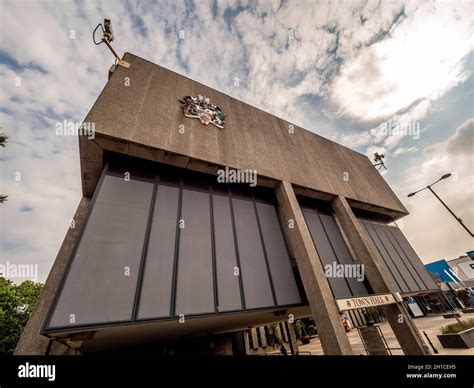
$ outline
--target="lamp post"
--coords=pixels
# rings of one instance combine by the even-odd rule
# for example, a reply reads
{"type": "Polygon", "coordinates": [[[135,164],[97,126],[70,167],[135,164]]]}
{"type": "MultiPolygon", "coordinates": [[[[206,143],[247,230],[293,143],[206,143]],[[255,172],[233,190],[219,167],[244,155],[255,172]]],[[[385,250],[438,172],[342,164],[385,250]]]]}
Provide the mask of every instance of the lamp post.
{"type": "Polygon", "coordinates": [[[442,204],[450,213],[461,225],[469,234],[472,238],[474,235],[467,227],[463,222],[461,218],[457,217],[454,213],[441,199],[435,192],[432,188],[433,185],[444,179],[450,178],[451,174],[449,173],[444,175],[443,176],[433,183],[417,191],[411,193],[406,196],[408,197],[412,197],[416,194],[426,189],[430,190],[432,193],[442,204]]]}

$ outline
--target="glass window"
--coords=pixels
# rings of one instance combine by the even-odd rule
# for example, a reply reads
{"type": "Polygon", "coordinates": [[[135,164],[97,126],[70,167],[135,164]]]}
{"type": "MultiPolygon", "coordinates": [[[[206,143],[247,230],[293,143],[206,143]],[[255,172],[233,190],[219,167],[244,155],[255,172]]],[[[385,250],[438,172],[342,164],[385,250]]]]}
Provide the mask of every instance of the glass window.
{"type": "Polygon", "coordinates": [[[374,224],[377,233],[390,258],[393,262],[401,276],[403,277],[407,285],[411,291],[420,291],[420,289],[416,283],[411,273],[414,272],[413,269],[410,272],[407,268],[406,264],[401,257],[401,252],[396,248],[392,242],[390,233],[387,233],[387,226],[379,224],[374,224]]]}
{"type": "Polygon", "coordinates": [[[242,309],[239,279],[239,272],[236,272],[237,263],[229,200],[228,196],[213,195],[213,209],[214,219],[215,241],[216,264],[219,311],[229,311],[242,309]]]}
{"type": "Polygon", "coordinates": [[[150,318],[155,317],[170,316],[174,259],[175,253],[175,245],[178,210],[179,188],[160,184],[157,191],[152,223],[150,233],[141,292],[138,318],[150,318]]]}
{"type": "MultiPolygon", "coordinates": [[[[324,269],[327,266],[334,268],[338,263],[337,259],[331,247],[330,242],[325,232],[319,217],[315,210],[303,211],[303,212],[307,225],[309,229],[316,249],[324,269]]],[[[345,279],[340,277],[332,276],[328,276],[328,280],[335,298],[343,298],[352,296],[352,294],[345,279]]]]}
{"type": "Polygon", "coordinates": [[[278,305],[296,304],[301,302],[293,271],[291,267],[290,261],[276,210],[274,206],[269,204],[257,203],[257,209],[268,261],[278,305]]]}
{"type": "MultiPolygon", "coordinates": [[[[330,240],[337,259],[340,264],[351,265],[355,263],[350,253],[339,228],[333,216],[331,215],[319,214],[320,218],[329,239],[330,240]]],[[[361,295],[367,295],[368,291],[365,286],[363,281],[358,281],[356,277],[345,277],[350,288],[352,295],[356,296],[361,295]]]]}
{"type": "Polygon", "coordinates": [[[183,189],[182,194],[182,219],[184,223],[180,229],[180,236],[176,302],[176,314],[189,314],[208,313],[214,311],[213,272],[211,240],[210,212],[209,193],[200,192],[183,189]]]}
{"type": "Polygon", "coordinates": [[[368,233],[368,234],[375,246],[380,255],[385,266],[399,288],[399,291],[408,293],[409,289],[404,279],[400,274],[385,248],[383,243],[376,231],[374,223],[364,222],[363,223],[368,233]]]}
{"type": "Polygon", "coordinates": [[[389,227],[388,229],[392,234],[396,241],[400,250],[404,253],[406,258],[413,266],[420,281],[423,285],[422,288],[427,290],[432,289],[438,289],[438,286],[428,272],[414,250],[398,227],[389,227]]]}
{"type": "Polygon", "coordinates": [[[244,290],[245,300],[247,309],[268,307],[274,305],[265,259],[262,246],[253,202],[241,199],[233,198],[232,201],[234,210],[235,224],[241,268],[241,273],[244,290]]]}
{"type": "Polygon", "coordinates": [[[136,287],[153,187],[152,183],[132,180],[126,181],[122,178],[106,175],[104,179],[69,271],[48,327],[70,326],[127,320],[131,320],[136,287]]]}
{"type": "Polygon", "coordinates": [[[370,238],[374,244],[382,259],[382,263],[390,275],[401,292],[414,292],[422,290],[437,289],[436,285],[424,267],[421,261],[402,233],[397,227],[362,220],[360,221],[365,228],[370,238]]]}

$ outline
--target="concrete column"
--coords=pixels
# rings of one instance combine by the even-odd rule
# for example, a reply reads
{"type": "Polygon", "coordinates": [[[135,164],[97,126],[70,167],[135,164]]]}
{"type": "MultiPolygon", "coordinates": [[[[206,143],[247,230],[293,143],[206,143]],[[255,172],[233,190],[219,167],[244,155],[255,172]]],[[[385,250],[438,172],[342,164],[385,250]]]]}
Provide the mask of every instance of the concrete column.
{"type": "MultiPolygon", "coordinates": [[[[353,250],[357,260],[365,266],[365,275],[370,285],[375,293],[382,293],[395,292],[396,288],[392,281],[384,271],[380,259],[367,234],[358,220],[355,216],[346,199],[341,196],[337,196],[332,202],[332,206],[338,221],[349,243],[353,250]]],[[[386,313],[386,317],[399,343],[406,355],[417,355],[430,354],[429,351],[403,303],[398,303],[383,307],[386,313]]]]}
{"type": "Polygon", "coordinates": [[[276,190],[277,197],[285,232],[290,249],[295,257],[312,314],[314,318],[321,342],[324,354],[331,355],[351,355],[352,351],[350,343],[341,323],[338,310],[322,265],[313,243],[311,236],[291,184],[283,181],[279,185],[276,190]],[[292,220],[293,228],[289,227],[289,220],[292,220]]]}
{"type": "Polygon", "coordinates": [[[233,355],[242,356],[246,355],[246,349],[245,338],[246,334],[245,331],[239,331],[233,333],[233,355]]]}
{"type": "MultiPolygon", "coordinates": [[[[46,337],[39,334],[49,309],[58,288],[76,241],[90,205],[90,198],[83,197],[79,204],[73,219],[75,223],[73,228],[69,228],[47,279],[42,292],[23,332],[15,351],[15,355],[45,355],[50,340],[46,337]]],[[[54,343],[50,350],[49,354],[65,354],[66,346],[58,343],[54,343]]]]}
{"type": "Polygon", "coordinates": [[[285,322],[285,330],[287,331],[288,335],[288,341],[292,355],[295,356],[298,354],[298,344],[295,331],[295,326],[293,323],[285,322]]]}
{"type": "Polygon", "coordinates": [[[215,353],[216,356],[224,356],[233,355],[233,347],[232,340],[233,334],[231,333],[224,333],[226,334],[221,334],[216,336],[214,345],[215,353]]]}

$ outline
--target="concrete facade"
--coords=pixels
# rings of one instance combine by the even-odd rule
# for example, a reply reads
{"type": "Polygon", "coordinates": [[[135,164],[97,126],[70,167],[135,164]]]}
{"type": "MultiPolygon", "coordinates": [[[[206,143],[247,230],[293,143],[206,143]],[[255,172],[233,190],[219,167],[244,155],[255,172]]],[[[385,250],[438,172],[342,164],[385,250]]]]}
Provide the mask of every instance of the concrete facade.
{"type": "MultiPolygon", "coordinates": [[[[391,292],[395,289],[385,274],[365,232],[351,209],[367,210],[391,220],[405,216],[407,211],[367,157],[194,81],[128,53],[123,58],[132,65],[129,69],[117,67],[84,121],[95,125],[95,139],[89,139],[84,135],[79,137],[82,187],[84,196],[75,215],[76,228],[69,231],[59,252],[43,292],[16,350],[16,354],[44,354],[52,348],[48,339],[40,334],[47,313],[68,263],[104,166],[104,152],[109,151],[215,175],[220,168],[227,167],[243,170],[256,170],[258,174],[258,185],[275,188],[281,220],[291,256],[296,260],[311,314],[315,320],[324,353],[335,355],[352,354],[351,346],[341,323],[337,306],[322,265],[299,205],[297,194],[325,201],[330,204],[358,262],[365,264],[367,278],[375,293],[391,292]],[[226,113],[225,129],[204,125],[198,120],[184,117],[178,100],[188,95],[195,96],[199,94],[208,97],[226,113]]],[[[426,354],[424,344],[403,305],[397,304],[386,308],[389,322],[406,354],[426,354]],[[406,318],[402,324],[395,323],[400,313],[406,318]]],[[[222,333],[222,328],[207,319],[202,322],[206,334],[220,333],[215,347],[218,354],[232,354],[232,337],[222,333]]],[[[117,335],[143,336],[145,342],[153,338],[153,332],[136,327],[128,331],[121,327],[109,330],[117,335]]],[[[268,318],[255,316],[255,323],[265,323],[268,318]]],[[[174,330],[172,322],[163,328],[170,333],[174,330]]],[[[236,329],[230,322],[226,328],[236,329]]]]}
{"type": "Polygon", "coordinates": [[[83,122],[95,124],[96,138],[93,142],[82,136],[80,140],[81,165],[84,196],[90,197],[93,193],[101,172],[103,150],[108,150],[206,172],[213,173],[223,166],[239,169],[254,169],[258,171],[259,184],[275,187],[279,181],[287,181],[299,188],[298,193],[325,199],[341,194],[356,207],[373,209],[396,218],[406,215],[407,211],[366,156],[331,141],[192,80],[128,53],[123,58],[131,64],[130,69],[117,68],[83,122]],[[225,130],[210,125],[204,127],[199,121],[184,117],[178,100],[186,96],[200,94],[208,97],[226,113],[225,130]],[[184,133],[180,133],[180,125],[184,126],[184,133]]]}

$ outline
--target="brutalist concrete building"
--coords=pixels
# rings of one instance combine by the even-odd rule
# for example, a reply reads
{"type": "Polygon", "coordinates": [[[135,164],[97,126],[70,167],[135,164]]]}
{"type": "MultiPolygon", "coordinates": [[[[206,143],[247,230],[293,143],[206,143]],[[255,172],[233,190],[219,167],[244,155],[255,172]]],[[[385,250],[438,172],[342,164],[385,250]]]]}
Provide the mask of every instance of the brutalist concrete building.
{"type": "Polygon", "coordinates": [[[123,58],[131,64],[130,68],[117,67],[84,121],[95,125],[95,136],[80,135],[79,140],[83,196],[48,278],[42,295],[17,347],[17,354],[56,354],[159,349],[164,344],[194,343],[196,338],[209,338],[218,354],[236,354],[236,334],[249,327],[311,315],[314,319],[325,354],[351,354],[351,347],[340,320],[341,299],[350,306],[351,298],[382,294],[388,302],[382,308],[405,354],[425,354],[427,350],[400,297],[437,288],[414,251],[393,221],[407,215],[407,211],[367,157],[233,98],[131,54],[123,58]],[[347,274],[329,276],[325,267],[364,268],[363,280],[347,274]]]}

